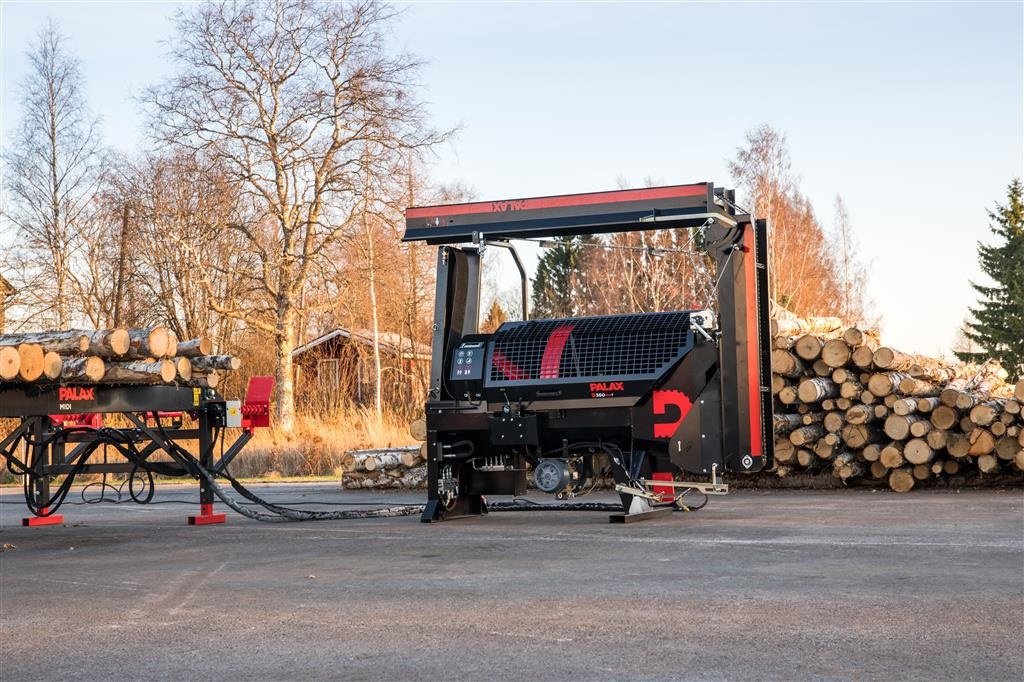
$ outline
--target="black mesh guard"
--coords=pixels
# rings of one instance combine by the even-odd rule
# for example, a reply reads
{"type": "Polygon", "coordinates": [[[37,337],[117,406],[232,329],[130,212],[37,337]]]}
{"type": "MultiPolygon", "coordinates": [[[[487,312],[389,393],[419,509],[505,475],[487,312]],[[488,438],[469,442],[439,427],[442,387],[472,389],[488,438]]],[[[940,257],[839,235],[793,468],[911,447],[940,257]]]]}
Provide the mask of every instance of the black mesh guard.
{"type": "Polygon", "coordinates": [[[568,379],[581,380],[600,378],[656,378],[684,356],[689,347],[690,311],[667,312],[505,323],[493,335],[487,385],[496,386],[509,385],[524,381],[568,379]]]}

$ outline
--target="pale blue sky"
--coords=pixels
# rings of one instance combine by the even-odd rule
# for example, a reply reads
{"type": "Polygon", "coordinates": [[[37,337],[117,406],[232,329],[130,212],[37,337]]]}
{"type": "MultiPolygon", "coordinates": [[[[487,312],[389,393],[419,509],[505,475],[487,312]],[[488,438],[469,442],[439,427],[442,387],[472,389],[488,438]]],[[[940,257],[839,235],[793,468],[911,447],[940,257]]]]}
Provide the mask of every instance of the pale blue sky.
{"type": "MultiPolygon", "coordinates": [[[[793,163],[824,224],[831,225],[834,194],[844,195],[865,258],[871,262],[870,286],[888,343],[912,352],[946,351],[973,295],[966,280],[978,276],[974,243],[987,237],[985,208],[1001,197],[1010,178],[1021,175],[1024,139],[1024,3],[565,4],[408,3],[393,40],[428,62],[421,75],[432,117],[439,126],[462,125],[458,139],[441,150],[434,172],[439,181],[463,181],[485,199],[615,188],[618,179],[729,183],[726,163],[747,130],[765,121],[788,135],[793,163]]],[[[2,68],[0,127],[6,137],[16,120],[17,84],[24,72],[26,42],[48,15],[58,18],[83,63],[90,103],[103,120],[106,142],[127,152],[145,144],[138,107],[130,97],[168,72],[163,41],[170,38],[174,3],[21,3],[0,1],[2,68]]]]}

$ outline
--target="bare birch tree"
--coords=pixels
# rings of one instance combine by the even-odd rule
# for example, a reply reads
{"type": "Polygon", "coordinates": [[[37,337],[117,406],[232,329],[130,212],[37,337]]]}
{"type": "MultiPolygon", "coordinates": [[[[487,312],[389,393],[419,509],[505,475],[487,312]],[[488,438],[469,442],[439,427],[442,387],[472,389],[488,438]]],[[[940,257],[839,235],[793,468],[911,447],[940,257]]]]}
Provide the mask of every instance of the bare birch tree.
{"type": "Polygon", "coordinates": [[[769,219],[769,262],[771,299],[776,303],[796,313],[829,315],[840,314],[841,304],[837,294],[839,290],[836,262],[832,255],[832,247],[808,198],[800,192],[798,180],[793,173],[785,135],[767,125],[763,125],[747,133],[745,146],[738,148],[735,158],[729,165],[733,178],[744,197],[741,203],[749,202],[748,206],[757,217],[769,219]]]}
{"type": "Polygon", "coordinates": [[[12,144],[5,151],[7,187],[10,204],[6,214],[18,231],[16,242],[18,253],[12,258],[23,277],[19,287],[22,296],[31,297],[22,302],[39,316],[37,323],[67,328],[72,321],[71,302],[74,291],[75,259],[79,252],[98,182],[101,156],[98,122],[89,112],[82,89],[83,81],[78,60],[66,49],[67,40],[53,21],[49,21],[38,33],[27,54],[30,71],[21,86],[21,116],[12,144]]]}
{"type": "Polygon", "coordinates": [[[392,23],[394,11],[372,0],[320,4],[309,0],[278,0],[271,2],[205,3],[179,14],[172,56],[179,68],[176,76],[147,92],[155,130],[162,141],[211,158],[243,192],[246,209],[241,219],[223,227],[239,232],[259,263],[251,278],[273,302],[273,319],[256,316],[236,301],[220,299],[208,290],[211,305],[221,314],[237,317],[273,336],[276,350],[276,425],[289,432],[294,426],[293,352],[301,296],[306,283],[331,245],[353,229],[362,188],[390,170],[394,155],[427,148],[445,137],[427,127],[414,83],[419,62],[408,55],[387,55],[385,32],[392,23]]]}

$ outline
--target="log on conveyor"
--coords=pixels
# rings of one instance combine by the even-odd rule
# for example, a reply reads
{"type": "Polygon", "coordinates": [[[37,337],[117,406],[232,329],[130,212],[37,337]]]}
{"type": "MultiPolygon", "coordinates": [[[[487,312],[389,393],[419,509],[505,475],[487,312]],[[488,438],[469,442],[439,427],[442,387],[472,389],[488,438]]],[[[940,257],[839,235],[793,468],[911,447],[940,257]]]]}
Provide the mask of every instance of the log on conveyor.
{"type": "Polygon", "coordinates": [[[107,363],[106,370],[101,380],[102,383],[109,384],[147,385],[173,382],[177,375],[177,370],[174,362],[164,359],[151,362],[115,362],[107,363]]]}
{"type": "Polygon", "coordinates": [[[21,344],[34,344],[42,346],[45,351],[53,352],[64,355],[84,354],[88,352],[90,341],[88,336],[79,331],[69,330],[71,331],[50,331],[14,334],[6,334],[0,335],[0,346],[17,346],[21,344]]]}

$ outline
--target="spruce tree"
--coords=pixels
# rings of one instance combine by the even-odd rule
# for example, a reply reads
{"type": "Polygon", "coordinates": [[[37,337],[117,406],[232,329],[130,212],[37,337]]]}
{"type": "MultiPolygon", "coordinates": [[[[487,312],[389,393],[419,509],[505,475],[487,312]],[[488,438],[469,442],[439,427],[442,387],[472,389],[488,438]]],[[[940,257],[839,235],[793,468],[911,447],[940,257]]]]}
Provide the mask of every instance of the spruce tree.
{"type": "Polygon", "coordinates": [[[1022,184],[1019,178],[1009,184],[1006,205],[997,204],[995,210],[989,212],[990,228],[996,240],[991,245],[979,243],[978,253],[981,270],[993,281],[991,286],[971,282],[979,297],[978,305],[969,309],[973,320],[966,325],[965,336],[984,350],[980,352],[960,352],[956,355],[962,360],[978,362],[993,358],[999,361],[1015,380],[1024,376],[1024,204],[1022,200],[1022,184]]]}
{"type": "Polygon", "coordinates": [[[533,285],[531,317],[537,319],[570,317],[577,314],[573,293],[573,282],[579,263],[582,246],[580,237],[563,237],[554,240],[555,245],[545,250],[539,259],[533,285]]]}

